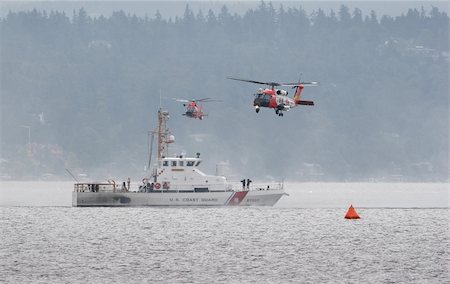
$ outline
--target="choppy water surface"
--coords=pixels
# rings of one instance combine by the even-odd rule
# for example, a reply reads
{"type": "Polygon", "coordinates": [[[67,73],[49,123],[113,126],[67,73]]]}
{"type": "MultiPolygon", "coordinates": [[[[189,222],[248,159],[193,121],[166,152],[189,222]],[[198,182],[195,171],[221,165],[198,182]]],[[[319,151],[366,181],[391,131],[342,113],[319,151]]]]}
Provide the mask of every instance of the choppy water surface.
{"type": "MultiPolygon", "coordinates": [[[[18,206],[4,203],[18,200],[16,194],[25,199],[28,195],[21,190],[2,189],[0,245],[0,282],[16,283],[269,283],[448,283],[450,259],[449,208],[439,206],[448,202],[448,188],[422,191],[402,188],[385,198],[369,190],[360,193],[334,187],[327,190],[321,187],[323,198],[309,185],[288,197],[272,208],[259,207],[253,208],[75,208],[68,206],[18,206]],[[362,220],[344,220],[349,200],[357,201],[355,205],[362,220]],[[386,202],[390,206],[423,204],[428,208],[380,208],[386,202]],[[423,200],[417,200],[423,194],[423,200]],[[358,203],[365,203],[359,208],[358,203]]],[[[50,201],[67,205],[66,197],[50,201]]],[[[34,191],[35,200],[50,200],[44,195],[39,197],[34,191]]]]}
{"type": "Polygon", "coordinates": [[[72,283],[144,283],[148,282],[183,283],[237,282],[254,283],[272,283],[301,282],[306,283],[341,282],[404,282],[443,283],[449,280],[449,256],[448,209],[360,209],[361,220],[347,220],[343,218],[346,210],[338,209],[240,208],[86,208],[42,207],[3,207],[1,224],[2,232],[0,271],[1,279],[11,283],[61,282],[72,283]]]}

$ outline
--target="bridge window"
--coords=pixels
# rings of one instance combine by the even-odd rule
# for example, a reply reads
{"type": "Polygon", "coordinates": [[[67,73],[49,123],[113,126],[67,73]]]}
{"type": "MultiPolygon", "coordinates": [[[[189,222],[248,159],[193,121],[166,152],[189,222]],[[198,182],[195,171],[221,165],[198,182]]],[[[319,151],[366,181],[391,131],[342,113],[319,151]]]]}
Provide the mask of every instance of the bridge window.
{"type": "Polygon", "coordinates": [[[172,161],[171,165],[172,167],[176,167],[177,165],[177,161],[172,161]]]}
{"type": "Polygon", "coordinates": [[[194,191],[197,192],[209,192],[209,188],[194,188],[194,191]]]}
{"type": "Polygon", "coordinates": [[[195,167],[199,166],[200,162],[201,161],[198,161],[195,166],[197,166],[195,167]]]}
{"type": "Polygon", "coordinates": [[[179,166],[182,167],[184,166],[184,161],[179,161],[179,166]]]}
{"type": "Polygon", "coordinates": [[[166,167],[169,165],[168,161],[163,161],[163,166],[166,167]]]}
{"type": "Polygon", "coordinates": [[[187,166],[192,167],[190,166],[194,166],[194,161],[187,161],[187,166]]]}

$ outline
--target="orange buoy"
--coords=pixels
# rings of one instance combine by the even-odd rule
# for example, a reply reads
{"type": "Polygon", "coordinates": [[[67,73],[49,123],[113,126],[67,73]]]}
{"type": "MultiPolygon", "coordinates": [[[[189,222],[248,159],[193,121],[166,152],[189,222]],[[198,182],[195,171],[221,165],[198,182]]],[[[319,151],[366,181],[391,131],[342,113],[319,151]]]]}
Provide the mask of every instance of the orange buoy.
{"type": "Polygon", "coordinates": [[[353,206],[351,205],[347,212],[345,216],[345,219],[360,219],[360,218],[353,206]]]}

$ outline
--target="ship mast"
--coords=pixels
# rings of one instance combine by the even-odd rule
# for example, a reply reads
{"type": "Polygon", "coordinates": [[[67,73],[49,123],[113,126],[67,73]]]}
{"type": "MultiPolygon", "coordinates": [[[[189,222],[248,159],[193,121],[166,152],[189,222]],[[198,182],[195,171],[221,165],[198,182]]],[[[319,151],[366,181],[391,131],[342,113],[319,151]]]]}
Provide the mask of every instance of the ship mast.
{"type": "Polygon", "coordinates": [[[174,142],[174,138],[173,135],[170,135],[170,131],[166,128],[167,121],[169,120],[169,112],[160,108],[158,112],[158,128],[157,132],[158,136],[158,159],[169,156],[168,155],[168,144],[174,142]]]}
{"type": "MultiPolygon", "coordinates": [[[[168,144],[175,142],[173,134],[171,136],[169,129],[166,128],[167,122],[169,119],[169,112],[160,108],[158,111],[158,128],[153,131],[151,131],[152,135],[151,143],[150,148],[148,168],[150,168],[153,149],[153,138],[156,133],[158,137],[158,145],[157,160],[160,160],[168,156],[168,144]]],[[[157,168],[153,168],[152,178],[153,176],[156,183],[157,172],[157,168]]]]}

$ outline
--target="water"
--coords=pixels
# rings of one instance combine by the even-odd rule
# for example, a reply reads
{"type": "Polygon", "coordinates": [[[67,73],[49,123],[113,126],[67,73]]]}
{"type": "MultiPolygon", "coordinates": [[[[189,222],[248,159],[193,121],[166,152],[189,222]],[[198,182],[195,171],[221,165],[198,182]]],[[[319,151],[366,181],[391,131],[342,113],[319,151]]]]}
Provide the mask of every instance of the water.
{"type": "Polygon", "coordinates": [[[399,184],[376,186],[368,184],[351,185],[339,184],[303,184],[300,190],[295,184],[288,188],[290,195],[271,208],[72,208],[66,194],[71,191],[49,183],[43,192],[28,187],[29,195],[23,193],[24,189],[1,183],[1,208],[0,282],[15,283],[288,283],[449,283],[450,247],[448,196],[448,185],[417,185],[399,184]],[[344,220],[349,200],[353,202],[362,220],[344,220]],[[390,186],[388,197],[382,197],[390,186]],[[15,204],[23,197],[22,204],[15,204]],[[323,194],[321,204],[319,192],[323,194]],[[53,190],[56,195],[48,196],[53,190]],[[390,203],[383,207],[383,201],[390,203]]]}

